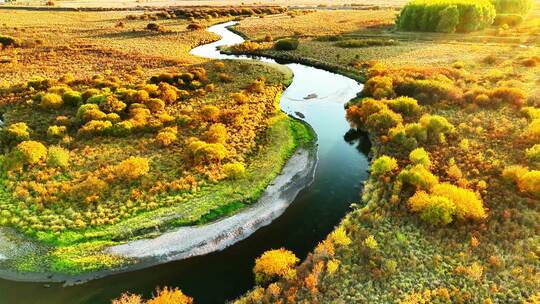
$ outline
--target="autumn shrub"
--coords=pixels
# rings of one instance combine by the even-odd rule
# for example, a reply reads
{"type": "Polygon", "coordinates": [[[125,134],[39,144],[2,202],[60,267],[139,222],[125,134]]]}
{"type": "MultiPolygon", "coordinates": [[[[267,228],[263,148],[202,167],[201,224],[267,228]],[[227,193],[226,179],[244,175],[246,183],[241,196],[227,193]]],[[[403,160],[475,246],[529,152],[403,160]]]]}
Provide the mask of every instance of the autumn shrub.
{"type": "Polygon", "coordinates": [[[83,100],[86,101],[91,97],[99,94],[100,93],[100,89],[90,88],[86,90],[81,94],[83,100]]]}
{"type": "Polygon", "coordinates": [[[502,172],[502,177],[508,181],[511,182],[518,183],[522,176],[526,174],[529,171],[528,168],[518,165],[513,165],[511,166],[505,167],[502,172]]]}
{"type": "Polygon", "coordinates": [[[472,191],[468,189],[458,187],[448,183],[441,183],[433,186],[431,190],[431,194],[445,197],[453,203],[456,207],[456,217],[460,220],[464,220],[468,219],[475,220],[481,220],[487,217],[486,211],[484,208],[482,200],[472,191]]]}
{"type": "Polygon", "coordinates": [[[218,107],[207,105],[201,108],[200,113],[202,119],[206,121],[217,122],[219,119],[220,111],[218,107]]]}
{"type": "Polygon", "coordinates": [[[187,27],[188,30],[192,30],[193,31],[198,30],[202,30],[206,28],[204,25],[197,23],[190,23],[187,27]]]}
{"type": "Polygon", "coordinates": [[[537,197],[540,197],[540,171],[538,170],[533,170],[527,172],[519,177],[518,186],[521,191],[525,192],[537,197]]]}
{"type": "Polygon", "coordinates": [[[170,145],[175,141],[177,140],[177,129],[173,127],[169,127],[161,130],[160,131],[156,136],[156,140],[157,144],[163,147],[166,147],[170,145]]]}
{"type": "Polygon", "coordinates": [[[78,130],[78,134],[84,136],[88,136],[88,137],[96,135],[103,135],[109,131],[110,131],[112,127],[112,123],[109,121],[93,120],[91,120],[85,124],[78,130]]]}
{"type": "Polygon", "coordinates": [[[174,103],[178,98],[178,96],[176,88],[166,83],[160,83],[159,86],[159,95],[160,97],[165,103],[170,104],[174,103]]]}
{"type": "Polygon", "coordinates": [[[218,77],[221,82],[226,82],[224,83],[232,82],[233,78],[233,77],[226,73],[218,73],[218,77]]]}
{"type": "Polygon", "coordinates": [[[256,282],[259,284],[266,284],[281,278],[293,278],[296,274],[294,267],[299,260],[291,251],[282,248],[280,249],[270,250],[263,253],[260,257],[256,259],[253,271],[255,275],[256,282]]]}
{"type": "Polygon", "coordinates": [[[413,165],[421,165],[425,167],[426,168],[430,168],[432,163],[431,162],[428,152],[427,152],[422,148],[418,148],[412,151],[411,151],[409,155],[409,159],[413,165]]]}
{"type": "Polygon", "coordinates": [[[405,184],[410,185],[418,189],[427,191],[431,189],[440,182],[437,176],[433,174],[430,170],[423,165],[414,165],[406,168],[401,171],[398,176],[398,180],[405,184]]]}
{"type": "Polygon", "coordinates": [[[108,187],[107,183],[101,179],[95,176],[91,175],[83,180],[77,183],[71,188],[70,193],[71,198],[76,201],[88,204],[96,201],[103,193],[108,187]]]}
{"type": "Polygon", "coordinates": [[[299,44],[299,40],[295,38],[284,38],[286,39],[281,39],[277,41],[274,45],[274,48],[277,50],[287,51],[291,50],[295,50],[298,48],[299,44]]]}
{"type": "Polygon", "coordinates": [[[23,122],[18,122],[20,123],[15,123],[11,124],[5,129],[4,133],[5,138],[9,141],[19,142],[22,141],[29,140],[30,138],[30,133],[31,131],[27,124],[23,122]]]}
{"type": "Polygon", "coordinates": [[[70,154],[69,156],[69,151],[61,147],[55,146],[51,146],[48,148],[47,159],[47,163],[49,166],[63,168],[67,168],[69,164],[70,154]]]}
{"type": "Polygon", "coordinates": [[[520,113],[528,119],[531,120],[540,119],[540,110],[539,108],[531,107],[523,107],[525,108],[521,108],[520,113]]]}
{"type": "Polygon", "coordinates": [[[245,166],[243,163],[239,162],[234,162],[232,163],[228,163],[224,165],[223,166],[223,170],[225,174],[228,178],[235,179],[240,179],[244,177],[245,175],[245,166]]]}
{"type": "Polygon", "coordinates": [[[130,134],[134,128],[132,122],[128,121],[120,121],[122,122],[115,123],[110,130],[111,134],[114,136],[121,137],[126,136],[130,134]]]}
{"type": "Polygon", "coordinates": [[[419,122],[422,127],[426,128],[428,138],[436,139],[440,139],[442,134],[443,135],[454,132],[455,128],[447,119],[441,116],[437,115],[424,114],[420,119],[419,122]]]}
{"type": "Polygon", "coordinates": [[[71,90],[67,90],[63,95],[62,98],[65,104],[74,106],[78,105],[83,102],[82,94],[79,92],[71,90]]]}
{"type": "Polygon", "coordinates": [[[165,108],[165,102],[162,100],[158,98],[149,98],[145,103],[149,110],[154,113],[163,111],[165,108]]]}
{"type": "Polygon", "coordinates": [[[94,104],[82,104],[78,109],[76,114],[76,118],[80,121],[83,122],[87,122],[93,120],[101,120],[106,118],[106,114],[104,113],[100,110],[98,105],[94,104]]]}
{"type": "Polygon", "coordinates": [[[401,115],[392,111],[388,109],[384,109],[380,111],[369,116],[366,121],[365,126],[369,131],[376,133],[382,133],[389,129],[397,126],[402,123],[403,119],[401,115]]]}
{"type": "Polygon", "coordinates": [[[106,113],[120,113],[126,109],[127,105],[122,101],[118,99],[114,96],[113,95],[109,95],[99,104],[99,108],[106,113]]]}
{"type": "Polygon", "coordinates": [[[527,93],[521,89],[517,88],[507,87],[497,87],[490,92],[490,98],[498,102],[509,104],[512,104],[518,106],[524,104],[527,99],[527,93]]]}
{"type": "Polygon", "coordinates": [[[42,143],[35,141],[23,141],[17,145],[14,151],[16,157],[23,165],[28,164],[32,165],[37,163],[45,159],[47,155],[47,149],[42,143]]]}
{"type": "Polygon", "coordinates": [[[102,103],[107,99],[107,95],[103,94],[97,94],[90,97],[86,100],[86,103],[90,104],[94,104],[99,106],[102,103]]]}
{"type": "Polygon", "coordinates": [[[532,162],[540,162],[540,144],[536,144],[530,148],[526,149],[525,154],[528,160],[532,162]]]}
{"type": "Polygon", "coordinates": [[[443,196],[431,195],[423,191],[417,191],[408,201],[409,208],[412,212],[419,213],[421,219],[433,225],[439,225],[443,226],[452,222],[454,214],[456,213],[456,206],[447,198],[443,196]]]}
{"type": "Polygon", "coordinates": [[[375,76],[368,79],[364,85],[362,92],[363,96],[373,97],[376,99],[391,98],[395,97],[396,93],[394,92],[393,83],[393,78],[386,76],[375,76]]]}
{"type": "Polygon", "coordinates": [[[473,2],[465,0],[414,0],[405,5],[397,18],[396,23],[398,29],[406,31],[420,31],[443,32],[447,33],[456,32],[468,32],[480,30],[491,25],[496,14],[495,7],[487,0],[478,0],[473,2]]]}
{"type": "Polygon", "coordinates": [[[208,130],[204,133],[205,141],[209,143],[219,143],[224,144],[226,141],[228,137],[227,130],[226,126],[220,123],[215,123],[210,126],[208,130]]]}
{"type": "Polygon", "coordinates": [[[264,80],[259,79],[252,82],[246,87],[246,91],[252,93],[264,93],[265,87],[266,87],[265,82],[264,80]]]}
{"type": "Polygon", "coordinates": [[[197,163],[207,162],[208,163],[219,162],[227,156],[227,150],[222,144],[218,143],[212,143],[208,144],[203,142],[203,144],[194,150],[194,156],[197,163]]]}
{"type": "Polygon", "coordinates": [[[231,93],[231,98],[238,104],[244,104],[248,102],[249,102],[249,98],[244,93],[240,92],[234,92],[236,93],[231,93]]]}
{"type": "Polygon", "coordinates": [[[390,109],[407,117],[413,117],[419,114],[422,108],[418,105],[418,101],[413,98],[407,97],[398,97],[398,98],[385,101],[390,109]]]}
{"type": "Polygon", "coordinates": [[[162,32],[166,30],[165,29],[163,26],[156,23],[148,23],[146,27],[147,30],[154,31],[162,32]]]}
{"type": "Polygon", "coordinates": [[[118,298],[112,300],[111,304],[143,304],[143,300],[141,296],[139,295],[134,294],[130,294],[124,293],[118,298]]]}
{"type": "Polygon", "coordinates": [[[357,128],[361,127],[365,124],[368,117],[373,114],[381,111],[388,108],[384,102],[379,101],[372,98],[364,98],[357,104],[351,106],[347,108],[346,116],[347,120],[351,123],[351,125],[357,128]]]}
{"type": "Polygon", "coordinates": [[[396,94],[400,95],[413,97],[422,104],[433,104],[444,100],[449,101],[453,101],[459,98],[459,92],[448,80],[432,79],[420,79],[408,78],[396,84],[394,88],[396,94]]]}
{"type": "Polygon", "coordinates": [[[117,178],[126,181],[132,181],[137,180],[146,175],[150,172],[150,163],[149,159],[142,157],[134,157],[132,156],[116,165],[114,169],[116,179],[117,178]]]}
{"type": "Polygon", "coordinates": [[[63,106],[64,102],[61,96],[57,94],[53,93],[46,93],[41,97],[41,101],[40,105],[44,108],[49,109],[57,109],[63,106]]]}
{"type": "Polygon", "coordinates": [[[342,226],[337,227],[332,233],[329,234],[329,240],[334,244],[340,246],[346,246],[351,245],[352,241],[347,234],[345,230],[342,226]]]}
{"type": "Polygon", "coordinates": [[[524,135],[529,138],[533,140],[537,140],[540,139],[540,119],[535,119],[531,121],[524,131],[524,135]]]}
{"type": "Polygon", "coordinates": [[[386,175],[394,171],[398,168],[397,160],[394,158],[384,155],[375,160],[372,164],[371,169],[371,173],[376,176],[381,176],[386,175]]]}
{"type": "Polygon", "coordinates": [[[67,127],[66,126],[62,126],[52,125],[53,126],[49,126],[47,130],[47,136],[50,138],[61,138],[66,135],[67,129],[67,127]]]}

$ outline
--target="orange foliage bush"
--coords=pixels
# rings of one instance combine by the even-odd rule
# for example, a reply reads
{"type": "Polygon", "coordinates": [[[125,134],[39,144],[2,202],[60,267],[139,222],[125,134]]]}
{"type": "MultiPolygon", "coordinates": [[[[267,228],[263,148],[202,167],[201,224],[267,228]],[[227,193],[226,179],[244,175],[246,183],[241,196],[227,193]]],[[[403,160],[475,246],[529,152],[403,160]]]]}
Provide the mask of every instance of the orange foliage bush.
{"type": "Polygon", "coordinates": [[[136,180],[148,174],[150,170],[150,163],[147,158],[139,157],[131,157],[121,162],[115,166],[114,171],[116,177],[123,180],[130,181],[136,180]]]}

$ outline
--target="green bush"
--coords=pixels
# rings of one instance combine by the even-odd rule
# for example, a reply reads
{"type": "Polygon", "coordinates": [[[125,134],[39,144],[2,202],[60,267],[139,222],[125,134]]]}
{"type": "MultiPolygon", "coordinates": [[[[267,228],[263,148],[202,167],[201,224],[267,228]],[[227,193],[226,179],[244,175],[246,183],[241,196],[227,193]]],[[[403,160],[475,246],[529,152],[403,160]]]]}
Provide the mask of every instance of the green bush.
{"type": "Polygon", "coordinates": [[[20,42],[15,38],[8,36],[0,35],[0,45],[2,45],[4,47],[12,46],[16,46],[20,45],[20,42]]]}
{"type": "Polygon", "coordinates": [[[533,4],[533,0],[491,0],[498,14],[513,14],[526,15],[531,9],[533,4]]]}
{"type": "Polygon", "coordinates": [[[15,123],[8,126],[4,131],[6,139],[9,141],[13,141],[17,142],[24,141],[30,139],[30,131],[31,131],[27,124],[23,122],[18,122],[20,123],[15,123]]]}
{"type": "Polygon", "coordinates": [[[413,0],[403,8],[396,21],[398,29],[406,31],[418,31],[441,32],[451,33],[452,32],[470,32],[482,29],[492,24],[496,13],[494,6],[487,0],[477,0],[473,1],[463,0],[413,0]]]}
{"type": "Polygon", "coordinates": [[[65,104],[71,105],[75,106],[81,103],[82,103],[83,98],[81,93],[76,91],[68,90],[63,95],[63,97],[62,97],[65,104]]]}
{"type": "Polygon", "coordinates": [[[397,169],[398,168],[397,161],[395,158],[384,155],[375,160],[372,165],[371,168],[371,173],[376,176],[382,176],[391,172],[397,169]]]}
{"type": "Polygon", "coordinates": [[[67,167],[69,163],[69,151],[68,151],[63,148],[56,146],[52,146],[48,148],[47,160],[47,164],[50,166],[54,167],[67,168],[67,167]]]}
{"type": "Polygon", "coordinates": [[[57,94],[53,93],[46,93],[48,94],[44,94],[41,98],[41,104],[40,104],[43,108],[50,109],[57,109],[63,106],[64,102],[61,96],[57,94]]]}
{"type": "Polygon", "coordinates": [[[298,39],[292,38],[285,38],[287,39],[282,39],[277,41],[274,46],[275,49],[278,50],[285,50],[283,51],[291,50],[295,50],[298,48],[299,44],[299,43],[298,39]]]}
{"type": "Polygon", "coordinates": [[[390,109],[396,112],[408,117],[413,117],[420,113],[421,108],[418,104],[418,100],[408,97],[402,97],[404,96],[389,100],[388,99],[387,104],[390,109]]]}

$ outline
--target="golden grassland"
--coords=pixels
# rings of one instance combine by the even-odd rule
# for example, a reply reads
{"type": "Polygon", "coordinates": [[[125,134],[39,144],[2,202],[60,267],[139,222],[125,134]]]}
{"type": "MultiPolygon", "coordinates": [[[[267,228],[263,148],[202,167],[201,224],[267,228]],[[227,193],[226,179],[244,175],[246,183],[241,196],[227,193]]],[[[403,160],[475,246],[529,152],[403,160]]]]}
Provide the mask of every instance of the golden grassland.
{"type": "MultiPolygon", "coordinates": [[[[123,74],[126,70],[138,65],[151,75],[172,67],[183,66],[202,62],[202,59],[189,54],[190,48],[219,39],[216,35],[200,30],[193,31],[186,28],[190,23],[187,19],[141,20],[127,20],[127,15],[142,15],[142,12],[71,12],[16,10],[0,10],[0,30],[2,34],[14,37],[23,42],[23,47],[5,49],[0,54],[0,83],[9,84],[19,83],[36,75],[58,77],[69,72],[82,76],[91,76],[110,69],[114,74],[123,74]],[[153,22],[163,26],[164,31],[159,32],[147,30],[147,24],[153,22]]],[[[205,26],[225,20],[217,18],[210,20],[203,19],[197,22],[205,26]]]]}
{"type": "MultiPolygon", "coordinates": [[[[384,23],[379,27],[363,27],[341,33],[337,39],[301,37],[298,50],[278,51],[271,48],[272,43],[262,42],[249,51],[316,64],[329,61],[333,70],[363,75],[367,79],[362,101],[356,100],[349,105],[348,118],[352,126],[369,132],[373,147],[372,174],[364,188],[362,199],[331,234],[296,268],[281,262],[283,255],[275,251],[275,262],[266,262],[264,272],[283,279],[262,283],[235,303],[537,303],[540,293],[540,245],[538,236],[540,181],[539,164],[535,152],[538,148],[538,111],[540,106],[539,7],[537,6],[521,26],[493,28],[467,35],[395,32],[384,23]],[[350,39],[365,39],[374,35],[398,41],[395,45],[342,48],[335,42],[350,39]],[[394,99],[402,94],[411,98],[394,99]]],[[[341,12],[325,12],[328,16],[303,31],[314,34],[317,28],[334,28],[341,12]]],[[[277,37],[296,35],[288,30],[288,24],[300,22],[297,18],[279,20],[282,31],[277,37]]],[[[263,37],[264,31],[257,33],[250,27],[252,39],[263,37]]],[[[258,259],[255,265],[264,265],[258,259]]]]}

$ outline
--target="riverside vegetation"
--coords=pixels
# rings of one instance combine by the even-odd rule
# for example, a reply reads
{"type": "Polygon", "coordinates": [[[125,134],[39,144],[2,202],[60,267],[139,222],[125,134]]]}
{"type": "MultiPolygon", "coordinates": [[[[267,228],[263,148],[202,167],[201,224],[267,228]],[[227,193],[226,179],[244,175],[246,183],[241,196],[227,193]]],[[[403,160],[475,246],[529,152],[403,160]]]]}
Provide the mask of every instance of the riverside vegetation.
{"type": "MultiPolygon", "coordinates": [[[[0,226],[11,228],[1,230],[11,240],[33,243],[30,251],[18,251],[1,262],[4,269],[20,273],[81,274],[92,271],[110,269],[137,262],[104,253],[103,248],[131,240],[135,237],[155,236],[157,226],[162,232],[172,227],[201,224],[234,212],[256,201],[270,181],[278,174],[283,164],[298,147],[308,145],[312,139],[312,133],[306,126],[281,113],[277,104],[280,94],[292,77],[289,71],[250,62],[212,61],[196,64],[196,60],[184,53],[184,62],[169,63],[167,57],[152,56],[153,68],[134,65],[117,73],[107,69],[93,75],[82,73],[59,73],[54,68],[48,75],[30,77],[22,82],[5,82],[0,92],[0,111],[4,125],[0,132],[0,226]],[[172,66],[155,69],[159,65],[172,66]]],[[[19,20],[28,30],[11,33],[14,41],[2,38],[3,52],[17,55],[21,61],[31,60],[44,46],[52,52],[51,61],[63,59],[53,54],[64,47],[49,45],[48,30],[43,31],[46,40],[38,44],[18,43],[30,40],[34,28],[32,22],[48,22],[41,19],[35,21],[19,20]]],[[[74,27],[58,38],[59,43],[75,38],[71,42],[76,48],[85,42],[74,27]]],[[[145,45],[135,52],[124,45],[120,48],[129,62],[145,56],[145,45]]],[[[4,62],[10,73],[26,73],[28,68],[16,62],[4,62]]],[[[139,21],[120,13],[117,19],[103,21],[142,25],[139,21]]],[[[197,45],[208,38],[201,29],[188,29],[198,40],[197,45]]],[[[82,13],[77,17],[102,19],[98,13],[82,13]]],[[[169,37],[162,39],[150,29],[149,36],[157,35],[157,43],[169,44],[169,37]]],[[[175,290],[163,289],[160,293],[173,297],[179,294],[175,290]]],[[[88,60],[80,60],[77,64],[94,69],[94,65],[88,60]]],[[[103,50],[99,43],[89,49],[103,50]]],[[[188,28],[192,21],[181,21],[188,28]]]]}

